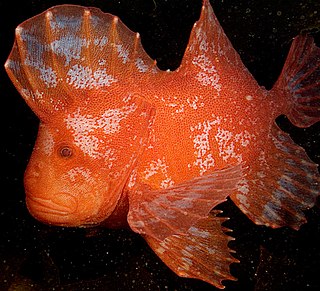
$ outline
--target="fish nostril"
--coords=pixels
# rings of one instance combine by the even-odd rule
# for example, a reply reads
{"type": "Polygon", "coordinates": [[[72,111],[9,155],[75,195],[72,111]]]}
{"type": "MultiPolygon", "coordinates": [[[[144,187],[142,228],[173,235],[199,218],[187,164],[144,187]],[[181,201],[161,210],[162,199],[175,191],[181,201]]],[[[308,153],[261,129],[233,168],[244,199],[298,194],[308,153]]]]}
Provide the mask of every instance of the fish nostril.
{"type": "Polygon", "coordinates": [[[39,165],[34,165],[30,168],[27,168],[27,171],[25,173],[25,180],[32,179],[36,179],[40,178],[41,171],[42,173],[43,171],[39,165]]]}

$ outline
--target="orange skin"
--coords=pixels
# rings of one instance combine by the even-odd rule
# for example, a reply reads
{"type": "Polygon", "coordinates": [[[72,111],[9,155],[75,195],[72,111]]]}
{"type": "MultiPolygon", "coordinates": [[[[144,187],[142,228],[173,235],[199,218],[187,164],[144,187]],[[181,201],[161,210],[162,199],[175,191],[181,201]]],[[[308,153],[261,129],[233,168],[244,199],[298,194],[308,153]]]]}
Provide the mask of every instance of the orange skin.
{"type": "Polygon", "coordinates": [[[316,165],[308,158],[303,149],[294,144],[290,137],[277,127],[274,120],[281,114],[286,114],[296,126],[306,127],[320,120],[317,104],[319,97],[319,76],[312,75],[320,65],[320,52],[311,38],[301,36],[295,39],[282,73],[272,90],[268,91],[260,87],[245,67],[223,31],[208,1],[204,0],[200,19],[194,25],[181,66],[173,72],[159,70],[142,48],[138,34],[133,33],[116,17],[96,9],[70,5],[57,6],[25,22],[17,28],[15,43],[6,65],[7,72],[26,102],[41,120],[37,140],[25,174],[25,185],[27,206],[33,216],[44,223],[67,226],[103,225],[109,227],[129,226],[136,232],[141,234],[164,262],[180,276],[198,278],[223,289],[222,280],[234,279],[229,272],[229,264],[238,261],[233,258],[227,245],[231,238],[224,234],[223,219],[210,211],[229,197],[255,223],[275,227],[287,225],[297,229],[305,222],[303,211],[313,206],[319,193],[319,176],[316,165]],[[304,83],[309,91],[305,94],[304,83]]]}

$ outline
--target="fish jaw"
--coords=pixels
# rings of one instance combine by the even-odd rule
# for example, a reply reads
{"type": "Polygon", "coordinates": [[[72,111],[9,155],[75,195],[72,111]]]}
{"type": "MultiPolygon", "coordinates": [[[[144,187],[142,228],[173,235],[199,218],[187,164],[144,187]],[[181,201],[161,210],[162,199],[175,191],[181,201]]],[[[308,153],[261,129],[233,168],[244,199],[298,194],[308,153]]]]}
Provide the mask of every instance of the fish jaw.
{"type": "Polygon", "coordinates": [[[87,178],[88,170],[81,168],[67,170],[65,174],[57,175],[47,164],[30,161],[26,171],[24,180],[26,196],[26,202],[29,212],[38,220],[48,224],[72,227],[80,226],[84,227],[98,224],[109,216],[113,211],[121,194],[121,190],[110,182],[94,182],[87,178]],[[70,173],[74,173],[78,171],[76,175],[77,182],[67,178],[70,173]]]}

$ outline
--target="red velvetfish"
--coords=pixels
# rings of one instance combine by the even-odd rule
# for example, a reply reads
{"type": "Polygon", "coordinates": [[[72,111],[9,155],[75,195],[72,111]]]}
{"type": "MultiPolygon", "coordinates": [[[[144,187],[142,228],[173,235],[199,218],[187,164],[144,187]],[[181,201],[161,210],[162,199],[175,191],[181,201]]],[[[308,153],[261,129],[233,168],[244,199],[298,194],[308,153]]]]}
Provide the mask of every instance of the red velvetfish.
{"type": "Polygon", "coordinates": [[[282,72],[271,91],[259,86],[242,62],[221,27],[208,0],[204,0],[200,18],[194,25],[181,65],[173,72],[160,70],[141,46],[139,34],[131,31],[115,16],[103,13],[99,9],[68,5],[57,6],[18,25],[14,45],[5,67],[14,85],[40,120],[38,136],[24,179],[27,205],[32,215],[45,223],[66,226],[83,226],[102,225],[108,227],[124,227],[129,225],[132,230],[142,235],[157,255],[179,276],[201,279],[219,288],[223,288],[222,281],[235,279],[230,273],[230,264],[238,261],[231,254],[228,243],[232,238],[226,234],[222,224],[225,220],[214,207],[230,198],[254,223],[275,228],[287,226],[297,230],[306,221],[304,211],[314,206],[319,193],[319,175],[316,165],[309,159],[304,150],[276,125],[275,118],[284,113],[295,126],[306,127],[320,121],[320,50],[309,35],[300,35],[294,39],[282,72]]]}

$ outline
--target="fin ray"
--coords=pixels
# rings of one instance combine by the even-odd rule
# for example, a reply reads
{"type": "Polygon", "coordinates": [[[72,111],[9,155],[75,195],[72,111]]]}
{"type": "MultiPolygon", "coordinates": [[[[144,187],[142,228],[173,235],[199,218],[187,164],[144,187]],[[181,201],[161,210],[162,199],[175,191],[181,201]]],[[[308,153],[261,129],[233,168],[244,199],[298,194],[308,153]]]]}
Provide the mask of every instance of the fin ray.
{"type": "Polygon", "coordinates": [[[320,121],[320,84],[319,80],[320,74],[320,49],[316,46],[312,37],[307,35],[299,35],[294,40],[292,44],[282,71],[272,90],[277,96],[285,95],[284,107],[286,108],[282,113],[286,114],[293,124],[299,127],[307,127],[319,121],[320,121]]]}
{"type": "Polygon", "coordinates": [[[250,219],[259,224],[270,226],[275,228],[285,226],[289,226],[294,229],[298,229],[302,224],[306,222],[304,211],[314,206],[317,198],[320,194],[320,179],[316,164],[311,161],[305,152],[304,149],[294,143],[289,135],[280,130],[275,123],[272,127],[268,141],[263,145],[264,149],[260,151],[260,157],[255,158],[258,162],[250,166],[244,188],[240,181],[237,193],[233,193],[230,197],[250,219]]]}
{"type": "Polygon", "coordinates": [[[185,234],[175,234],[168,237],[163,240],[156,239],[147,235],[144,236],[149,245],[164,262],[171,269],[180,276],[199,279],[207,282],[223,290],[222,280],[236,280],[230,273],[229,267],[231,263],[240,262],[231,255],[232,251],[227,245],[233,238],[225,234],[226,229],[221,225],[225,220],[225,218],[216,216],[217,211],[213,211],[209,216],[197,221],[194,225],[189,228],[185,234]]]}
{"type": "Polygon", "coordinates": [[[74,5],[60,5],[52,8],[22,23],[16,30],[16,38],[13,48],[5,65],[7,72],[14,84],[33,111],[40,117],[63,110],[73,103],[74,98],[83,103],[88,96],[94,95],[95,101],[100,104],[101,99],[107,103],[108,92],[113,90],[120,83],[129,89],[134,90],[137,86],[136,80],[149,80],[155,73],[159,72],[154,62],[143,49],[139,36],[124,25],[117,17],[103,12],[96,8],[90,8],[74,5]]]}
{"type": "Polygon", "coordinates": [[[235,189],[237,183],[242,176],[242,169],[241,164],[216,171],[211,174],[201,176],[166,189],[153,190],[144,185],[138,185],[136,189],[129,195],[130,207],[128,215],[128,221],[131,228],[138,233],[156,237],[158,239],[162,239],[177,232],[177,228],[182,233],[186,231],[194,222],[202,217],[206,217],[213,207],[223,202],[235,189]]]}

